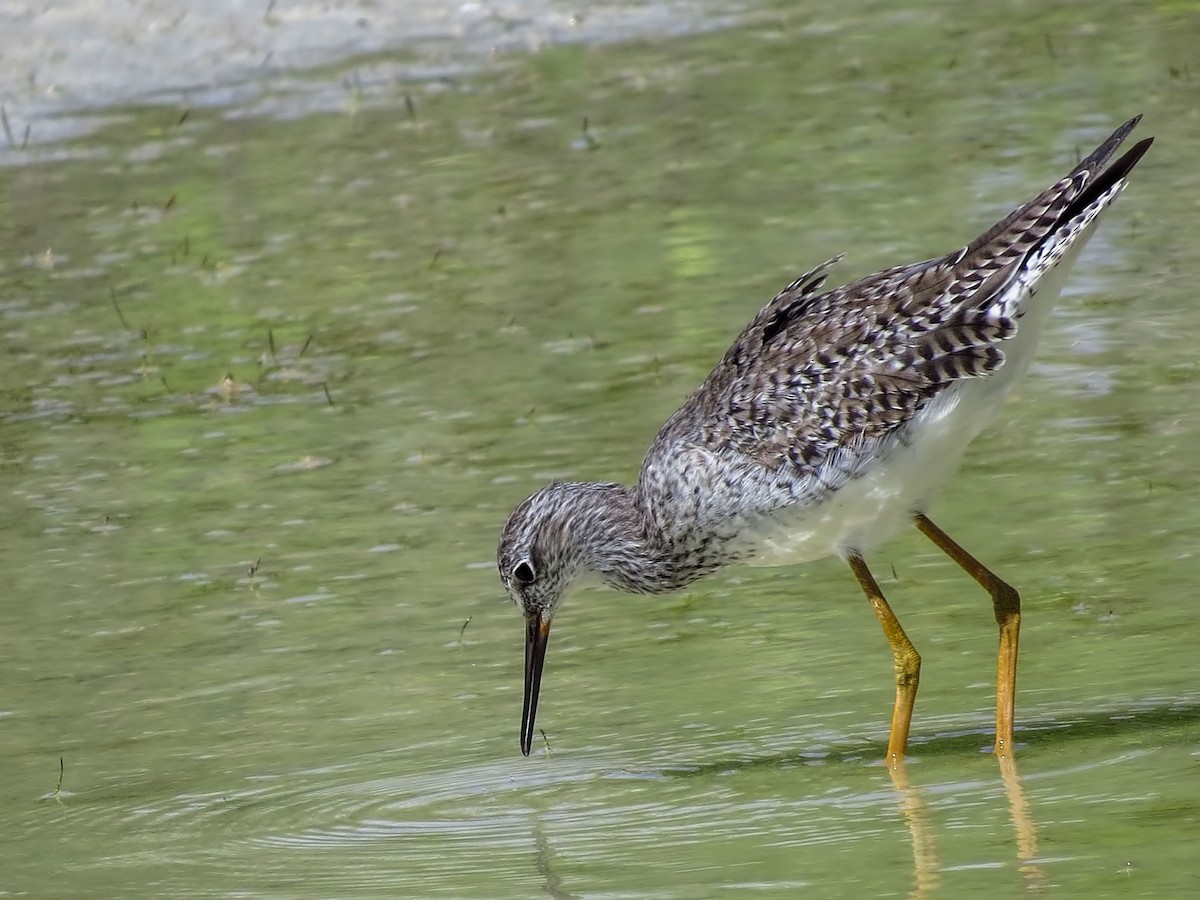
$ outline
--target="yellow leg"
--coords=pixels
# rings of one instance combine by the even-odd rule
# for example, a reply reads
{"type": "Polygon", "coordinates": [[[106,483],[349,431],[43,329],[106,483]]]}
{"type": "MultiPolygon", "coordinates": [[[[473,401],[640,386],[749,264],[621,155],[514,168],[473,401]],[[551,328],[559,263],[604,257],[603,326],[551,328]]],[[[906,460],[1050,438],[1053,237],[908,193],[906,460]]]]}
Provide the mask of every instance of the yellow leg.
{"type": "Polygon", "coordinates": [[[995,618],[999,628],[999,638],[996,711],[996,739],[994,751],[1000,758],[1012,753],[1015,704],[1016,674],[1020,621],[1020,598],[1017,590],[999,578],[954,541],[925,515],[917,514],[914,520],[917,528],[989,593],[993,603],[995,618]]]}
{"type": "Polygon", "coordinates": [[[891,768],[900,764],[904,757],[918,687],[921,659],[886,600],[865,562],[860,556],[853,555],[848,558],[849,565],[877,615],[894,656],[896,697],[890,729],[886,760],[891,768]]]}

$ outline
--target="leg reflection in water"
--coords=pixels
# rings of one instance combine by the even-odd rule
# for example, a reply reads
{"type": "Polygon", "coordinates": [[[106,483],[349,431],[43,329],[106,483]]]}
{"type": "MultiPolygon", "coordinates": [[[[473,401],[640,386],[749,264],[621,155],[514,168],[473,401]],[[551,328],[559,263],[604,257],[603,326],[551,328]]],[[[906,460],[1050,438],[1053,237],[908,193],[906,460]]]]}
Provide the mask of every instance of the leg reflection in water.
{"type": "MultiPolygon", "coordinates": [[[[888,770],[899,798],[899,806],[909,832],[913,853],[913,888],[909,898],[920,900],[931,896],[939,882],[939,866],[935,831],[923,790],[910,780],[905,763],[901,762],[888,770]]],[[[1046,875],[1038,861],[1038,846],[1036,829],[1025,790],[1013,756],[1006,754],[998,758],[999,770],[1015,836],[1017,867],[1024,879],[1027,893],[1040,893],[1046,886],[1046,875]]]]}
{"type": "Polygon", "coordinates": [[[1025,878],[1027,892],[1040,892],[1046,885],[1045,873],[1037,862],[1038,848],[1036,826],[1030,812],[1029,802],[1013,756],[1008,754],[998,757],[1001,777],[1010,808],[1010,813],[1016,836],[1019,870],[1025,878]]]}
{"type": "Polygon", "coordinates": [[[922,900],[929,896],[938,883],[937,847],[927,808],[922,792],[910,782],[905,764],[902,758],[888,769],[900,800],[900,809],[908,828],[913,849],[913,890],[910,895],[911,900],[922,900]]]}

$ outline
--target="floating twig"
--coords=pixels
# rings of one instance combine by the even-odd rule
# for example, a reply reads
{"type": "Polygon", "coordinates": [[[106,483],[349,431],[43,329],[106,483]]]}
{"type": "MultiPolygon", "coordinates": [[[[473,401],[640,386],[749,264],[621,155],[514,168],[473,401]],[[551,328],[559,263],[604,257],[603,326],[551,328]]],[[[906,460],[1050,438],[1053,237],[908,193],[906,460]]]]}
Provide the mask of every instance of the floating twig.
{"type": "MultiPolygon", "coordinates": [[[[111,301],[122,325],[128,333],[133,331],[133,330],[124,316],[117,300],[116,292],[114,287],[110,286],[110,295],[111,301]]],[[[143,338],[146,336],[143,333],[143,338]]]]}
{"type": "Polygon", "coordinates": [[[15,140],[10,125],[4,105],[0,105],[0,125],[2,125],[9,146],[15,146],[15,140]]]}
{"type": "Polygon", "coordinates": [[[582,120],[582,127],[581,132],[584,143],[587,150],[596,150],[599,146],[599,142],[590,134],[590,126],[588,117],[584,116],[582,120]]]}

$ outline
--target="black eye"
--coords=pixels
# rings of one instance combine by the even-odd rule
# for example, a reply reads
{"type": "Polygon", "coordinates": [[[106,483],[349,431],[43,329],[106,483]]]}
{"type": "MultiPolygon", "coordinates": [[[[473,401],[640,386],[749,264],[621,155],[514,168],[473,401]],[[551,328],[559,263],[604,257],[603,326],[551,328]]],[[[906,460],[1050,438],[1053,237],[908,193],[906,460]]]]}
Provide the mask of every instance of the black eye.
{"type": "Polygon", "coordinates": [[[526,560],[523,560],[516,565],[512,571],[512,577],[518,583],[524,585],[530,585],[535,579],[535,573],[530,563],[526,560]]]}

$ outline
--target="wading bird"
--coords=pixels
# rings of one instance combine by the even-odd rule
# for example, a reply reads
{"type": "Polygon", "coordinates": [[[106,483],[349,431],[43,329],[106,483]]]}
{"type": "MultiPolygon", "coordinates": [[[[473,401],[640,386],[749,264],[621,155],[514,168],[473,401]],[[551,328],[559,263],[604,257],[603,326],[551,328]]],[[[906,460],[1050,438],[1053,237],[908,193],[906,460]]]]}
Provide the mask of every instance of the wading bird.
{"type": "Polygon", "coordinates": [[[990,594],[999,631],[995,753],[1012,752],[1020,595],[942,531],[925,513],[934,491],[955,470],[968,444],[990,422],[1026,368],[1071,265],[1153,139],[1142,139],[1107,169],[1107,163],[1141,117],[1126,122],[1064,177],[963,247],[936,259],[894,267],[823,293],[822,287],[838,256],[790,283],[753,318],[699,388],[662,427],[643,460],[637,484],[553,482],[526,499],[510,514],[499,541],[498,568],[503,585],[526,617],[525,675],[520,747],[529,755],[551,622],[568,589],[580,575],[591,575],[622,591],[651,594],[674,591],[733,563],[786,564],[836,556],[847,562],[880,621],[894,657],[896,693],[887,751],[889,761],[904,757],[918,683],[921,660],[869,570],[863,556],[910,522],[990,594]]]}

